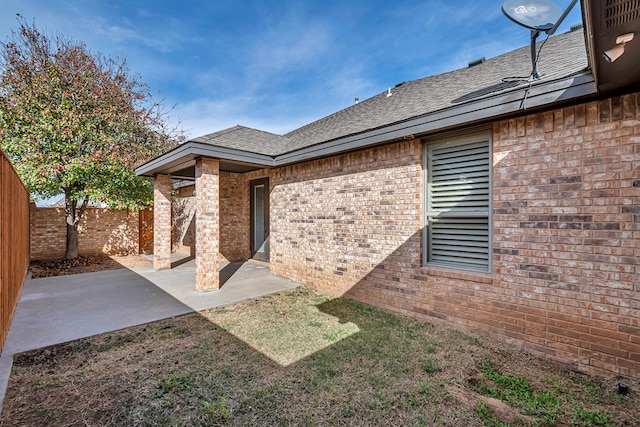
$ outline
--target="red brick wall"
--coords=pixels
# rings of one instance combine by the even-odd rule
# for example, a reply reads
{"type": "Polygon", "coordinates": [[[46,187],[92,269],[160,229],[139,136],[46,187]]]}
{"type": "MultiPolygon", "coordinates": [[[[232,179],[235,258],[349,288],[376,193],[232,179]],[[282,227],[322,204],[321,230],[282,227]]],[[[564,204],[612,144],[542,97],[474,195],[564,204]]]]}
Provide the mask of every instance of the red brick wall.
{"type": "Polygon", "coordinates": [[[615,372],[640,378],[640,110],[637,94],[504,121],[493,125],[494,185],[493,274],[464,273],[421,266],[421,233],[423,194],[421,141],[411,141],[281,168],[272,171],[271,218],[271,271],[332,294],[343,295],[387,309],[411,315],[441,319],[524,348],[534,353],[573,363],[577,369],[607,375],[615,372]]]}
{"type": "MultiPolygon", "coordinates": [[[[227,172],[220,172],[220,250],[221,260],[230,261],[242,261],[250,258],[250,181],[256,179],[267,177],[269,173],[266,169],[243,174],[227,172]]],[[[195,229],[195,200],[193,196],[195,186],[180,188],[173,202],[173,224],[172,235],[174,251],[190,254],[194,252],[196,238],[195,229]]]]}
{"type": "Polygon", "coordinates": [[[220,197],[221,201],[220,210],[221,230],[220,228],[221,241],[220,252],[223,258],[229,261],[235,261],[246,260],[250,257],[249,250],[249,189],[246,175],[226,172],[222,172],[221,176],[220,197]]]}
{"type": "Polygon", "coordinates": [[[175,196],[172,201],[172,251],[183,253],[188,255],[195,256],[195,199],[193,196],[195,189],[195,185],[179,188],[175,196]]]}
{"type": "Polygon", "coordinates": [[[219,289],[220,283],[219,279],[220,245],[220,178],[219,159],[203,158],[196,159],[195,171],[196,181],[195,185],[196,189],[195,199],[196,209],[195,218],[196,240],[195,263],[195,282],[197,291],[205,291],[219,289]]]}
{"type": "Polygon", "coordinates": [[[373,304],[398,308],[406,307],[412,300],[399,301],[395,293],[385,288],[402,289],[407,287],[405,272],[420,265],[420,225],[422,216],[421,179],[421,147],[418,140],[277,169],[272,173],[271,214],[271,270],[275,273],[337,295],[347,294],[373,304]],[[377,269],[383,265],[396,270],[398,274],[387,274],[377,269]],[[376,291],[370,292],[369,286],[375,286],[376,291]]]}
{"type": "Polygon", "coordinates": [[[500,308],[501,323],[513,329],[507,336],[526,341],[526,347],[537,352],[577,362],[580,368],[598,372],[616,372],[640,377],[640,110],[635,94],[496,123],[494,127],[494,275],[497,293],[493,305],[500,308]]]}
{"type": "MultiPolygon", "coordinates": [[[[111,254],[115,255],[138,254],[138,211],[118,211],[106,209],[87,208],[79,225],[78,244],[79,255],[111,254]]],[[[37,208],[31,204],[30,213],[30,237],[31,259],[47,259],[64,257],[66,241],[66,226],[64,208],[37,208]]]]}

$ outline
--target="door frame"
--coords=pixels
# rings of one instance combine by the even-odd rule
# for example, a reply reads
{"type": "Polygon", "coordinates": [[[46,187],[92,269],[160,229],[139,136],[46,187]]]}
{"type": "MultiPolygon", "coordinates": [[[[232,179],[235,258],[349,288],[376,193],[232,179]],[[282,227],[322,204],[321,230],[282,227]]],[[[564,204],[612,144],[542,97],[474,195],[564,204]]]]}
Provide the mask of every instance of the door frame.
{"type": "MultiPolygon", "coordinates": [[[[264,197],[264,219],[265,241],[267,240],[270,234],[269,205],[270,194],[269,177],[253,180],[250,181],[250,246],[251,259],[255,256],[259,248],[256,245],[254,232],[255,230],[255,188],[263,184],[265,190],[264,197]]],[[[269,249],[267,244],[265,252],[266,259],[261,259],[264,261],[269,262],[269,249]]]]}

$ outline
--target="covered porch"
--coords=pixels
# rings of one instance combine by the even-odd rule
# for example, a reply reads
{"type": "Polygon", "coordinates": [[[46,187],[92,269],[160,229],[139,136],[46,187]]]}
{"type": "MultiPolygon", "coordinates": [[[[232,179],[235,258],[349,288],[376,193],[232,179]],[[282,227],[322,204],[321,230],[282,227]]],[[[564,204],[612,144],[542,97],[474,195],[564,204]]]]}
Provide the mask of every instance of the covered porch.
{"type": "Polygon", "coordinates": [[[174,201],[176,201],[175,183],[179,182],[188,189],[187,194],[190,212],[182,221],[189,223],[191,254],[195,259],[195,290],[200,291],[212,291],[220,289],[223,263],[243,262],[252,259],[268,261],[269,223],[269,177],[273,159],[269,156],[234,152],[197,141],[190,141],[138,168],[138,175],[152,177],[154,185],[154,238],[153,253],[154,269],[158,271],[172,268],[172,254],[176,249],[176,241],[182,237],[176,235],[174,201]]]}

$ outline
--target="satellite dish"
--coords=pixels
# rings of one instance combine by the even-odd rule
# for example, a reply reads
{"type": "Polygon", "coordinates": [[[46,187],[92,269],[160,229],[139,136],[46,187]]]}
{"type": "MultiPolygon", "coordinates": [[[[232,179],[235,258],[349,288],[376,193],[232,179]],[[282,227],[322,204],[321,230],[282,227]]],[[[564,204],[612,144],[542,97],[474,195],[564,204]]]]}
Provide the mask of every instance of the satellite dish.
{"type": "Polygon", "coordinates": [[[578,0],[572,0],[572,2],[564,11],[557,5],[549,0],[506,0],[502,7],[502,11],[505,16],[514,22],[522,26],[531,30],[531,51],[533,70],[529,80],[532,81],[540,78],[543,75],[538,71],[535,45],[537,37],[543,32],[552,35],[557,29],[575,5],[578,0]]]}
{"type": "Polygon", "coordinates": [[[532,30],[548,31],[553,28],[555,24],[562,15],[563,11],[560,7],[548,0],[508,0],[503,4],[502,9],[503,13],[510,19],[516,23],[532,30]]]}

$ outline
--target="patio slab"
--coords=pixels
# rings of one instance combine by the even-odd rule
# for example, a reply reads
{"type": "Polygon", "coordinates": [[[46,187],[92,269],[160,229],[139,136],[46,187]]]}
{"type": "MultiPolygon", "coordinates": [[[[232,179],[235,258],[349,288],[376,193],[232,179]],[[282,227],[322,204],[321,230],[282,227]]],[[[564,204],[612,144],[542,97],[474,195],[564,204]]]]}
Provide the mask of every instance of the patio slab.
{"type": "Polygon", "coordinates": [[[152,267],[138,267],[92,273],[26,280],[14,316],[0,359],[0,405],[4,399],[14,354],[47,346],[211,308],[227,305],[241,301],[295,288],[298,284],[271,274],[267,265],[254,262],[222,264],[220,274],[221,289],[208,292],[195,291],[195,264],[193,260],[183,259],[175,263],[176,267],[170,270],[154,271],[152,267]]]}

